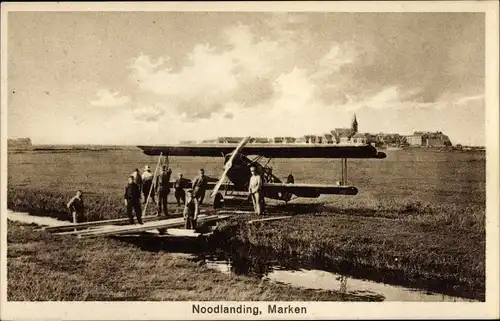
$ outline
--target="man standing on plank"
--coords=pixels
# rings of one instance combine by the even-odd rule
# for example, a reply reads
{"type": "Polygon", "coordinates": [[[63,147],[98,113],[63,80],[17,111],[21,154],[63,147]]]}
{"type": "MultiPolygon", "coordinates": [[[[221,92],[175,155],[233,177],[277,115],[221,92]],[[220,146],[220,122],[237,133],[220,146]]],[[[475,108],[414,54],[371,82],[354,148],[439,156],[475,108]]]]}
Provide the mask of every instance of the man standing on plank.
{"type": "Polygon", "coordinates": [[[125,189],[124,197],[124,201],[126,208],[130,224],[134,224],[134,218],[132,212],[134,209],[137,219],[138,223],[142,225],[143,224],[142,220],[142,216],[140,198],[140,190],[138,186],[134,181],[133,175],[128,178],[128,184],[125,189]]]}
{"type": "Polygon", "coordinates": [[[250,169],[252,175],[249,182],[249,188],[248,190],[250,194],[255,212],[257,215],[261,215],[263,210],[263,202],[262,187],[263,185],[261,176],[257,172],[256,168],[253,165],[250,169]]]}
{"type": "Polygon", "coordinates": [[[166,165],[163,165],[162,170],[156,181],[156,186],[158,193],[158,216],[163,212],[165,216],[168,216],[168,211],[167,207],[168,195],[170,191],[170,187],[169,185],[172,172],[170,168],[168,170],[166,165]]]}
{"type": "Polygon", "coordinates": [[[205,196],[206,189],[207,187],[207,183],[208,179],[207,178],[204,174],[204,169],[200,169],[199,172],[199,176],[195,178],[192,185],[194,197],[198,200],[198,205],[201,205],[205,196]]]}
{"type": "Polygon", "coordinates": [[[185,222],[185,229],[196,229],[197,218],[199,211],[199,206],[197,198],[193,196],[193,192],[190,188],[186,194],[187,197],[186,202],[184,208],[183,215],[185,222]]]}
{"type": "Polygon", "coordinates": [[[79,223],[83,221],[84,213],[84,204],[82,196],[82,191],[78,190],[73,198],[67,203],[67,207],[70,211],[72,215],[73,221],[73,223],[79,223]]]}

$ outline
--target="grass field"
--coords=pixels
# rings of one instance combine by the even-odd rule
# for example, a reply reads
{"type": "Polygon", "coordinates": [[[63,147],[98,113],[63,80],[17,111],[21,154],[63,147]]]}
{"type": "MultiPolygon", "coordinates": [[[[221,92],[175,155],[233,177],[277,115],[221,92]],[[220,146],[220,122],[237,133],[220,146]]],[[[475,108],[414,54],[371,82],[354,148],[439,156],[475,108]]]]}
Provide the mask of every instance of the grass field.
{"type": "MultiPolygon", "coordinates": [[[[265,224],[257,228],[241,224],[236,219],[236,228],[231,239],[235,244],[267,249],[285,256],[294,257],[349,274],[362,274],[366,277],[435,289],[484,300],[485,247],[485,155],[479,152],[469,153],[405,150],[389,152],[386,160],[349,160],[349,183],[361,190],[357,196],[325,196],[318,199],[298,199],[293,203],[311,203],[317,206],[299,206],[301,214],[289,220],[265,224]]],[[[147,164],[154,168],[157,159],[143,155],[140,150],[111,150],[107,151],[44,152],[8,154],[8,208],[41,214],[66,217],[65,204],[77,188],[85,191],[89,220],[124,217],[122,196],[127,177],[135,168],[142,168],[147,164]]],[[[284,178],[291,169],[297,182],[330,183],[340,179],[340,160],[274,160],[274,173],[284,178]]],[[[203,158],[173,158],[169,160],[175,174],[181,170],[187,178],[195,177],[198,168],[203,167],[210,176],[219,177],[222,166],[221,159],[203,158]]]]}
{"type": "Polygon", "coordinates": [[[76,241],[71,237],[57,237],[35,230],[33,226],[9,222],[8,233],[8,301],[112,301],[123,300],[146,301],[168,301],[173,300],[194,301],[231,300],[254,301],[258,300],[273,301],[301,300],[330,301],[346,300],[350,301],[365,300],[381,300],[376,297],[356,296],[330,291],[318,291],[294,288],[242,276],[229,276],[212,270],[189,259],[186,255],[144,250],[130,244],[110,239],[95,239],[76,241]]]}

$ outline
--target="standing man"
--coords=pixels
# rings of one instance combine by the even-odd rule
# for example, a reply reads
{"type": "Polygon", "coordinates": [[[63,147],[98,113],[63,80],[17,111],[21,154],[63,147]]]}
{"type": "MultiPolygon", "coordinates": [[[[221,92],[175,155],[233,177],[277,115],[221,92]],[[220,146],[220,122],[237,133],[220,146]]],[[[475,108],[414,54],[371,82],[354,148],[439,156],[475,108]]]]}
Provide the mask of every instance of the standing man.
{"type": "Polygon", "coordinates": [[[198,200],[198,205],[201,205],[205,196],[206,189],[207,187],[207,183],[208,179],[207,178],[204,174],[204,169],[200,169],[199,172],[199,176],[195,178],[192,185],[194,197],[198,200]]]}
{"type": "Polygon", "coordinates": [[[146,164],[145,169],[145,170],[142,176],[142,190],[144,198],[144,203],[146,203],[149,195],[151,196],[153,203],[155,203],[155,199],[154,195],[155,193],[153,185],[153,175],[151,172],[150,167],[146,164]]]}
{"type": "Polygon", "coordinates": [[[174,194],[177,201],[177,206],[180,206],[182,200],[182,204],[185,204],[185,200],[186,201],[184,188],[186,187],[186,183],[181,172],[180,174],[179,172],[177,180],[174,183],[174,194]]]}
{"type": "Polygon", "coordinates": [[[262,215],[263,205],[262,185],[263,187],[261,176],[257,173],[256,169],[253,165],[250,169],[252,175],[249,182],[249,188],[248,190],[250,194],[252,201],[255,213],[258,215],[262,215]]]}
{"type": "Polygon", "coordinates": [[[84,211],[84,204],[82,196],[82,192],[81,190],[77,190],[76,195],[67,203],[67,207],[70,211],[72,215],[73,221],[73,223],[78,223],[83,221],[84,211]]]}
{"type": "Polygon", "coordinates": [[[168,195],[170,191],[170,187],[169,185],[172,172],[170,168],[167,169],[167,165],[163,165],[162,170],[156,181],[156,186],[158,193],[158,217],[161,213],[163,208],[164,216],[168,216],[168,211],[167,207],[168,195]]]}
{"type": "Polygon", "coordinates": [[[199,207],[197,198],[193,196],[193,192],[190,188],[187,192],[187,199],[184,208],[183,215],[185,222],[185,229],[196,229],[197,218],[199,210],[199,207]]]}
{"type": "Polygon", "coordinates": [[[142,178],[139,169],[136,168],[132,174],[130,175],[133,176],[134,181],[138,186],[141,190],[142,186],[142,178]]]}
{"type": "Polygon", "coordinates": [[[124,197],[124,201],[126,208],[130,224],[134,224],[134,220],[132,210],[134,210],[137,218],[138,223],[142,225],[143,224],[142,219],[141,207],[140,200],[140,189],[138,185],[134,181],[134,177],[130,176],[128,180],[128,184],[125,189],[124,197]]]}

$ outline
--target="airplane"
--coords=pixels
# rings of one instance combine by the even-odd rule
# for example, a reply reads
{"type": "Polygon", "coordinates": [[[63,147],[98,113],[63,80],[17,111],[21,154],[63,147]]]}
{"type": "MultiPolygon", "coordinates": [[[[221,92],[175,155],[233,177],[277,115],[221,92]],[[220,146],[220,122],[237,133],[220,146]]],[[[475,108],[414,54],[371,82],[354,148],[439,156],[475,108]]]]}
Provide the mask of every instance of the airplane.
{"type": "MultiPolygon", "coordinates": [[[[267,144],[249,143],[252,137],[244,137],[234,149],[234,144],[180,144],[164,146],[138,146],[145,155],[165,157],[172,156],[205,157],[215,157],[222,156],[224,160],[224,171],[219,179],[210,179],[207,185],[207,190],[212,190],[211,196],[214,200],[213,208],[221,208],[232,200],[248,200],[248,185],[250,176],[250,167],[254,166],[264,179],[263,194],[265,198],[288,202],[294,197],[301,198],[317,198],[322,194],[355,195],[359,192],[356,187],[347,185],[347,158],[378,159],[386,159],[386,153],[378,152],[376,148],[369,144],[267,144]],[[309,184],[285,183],[273,174],[268,164],[273,158],[312,158],[341,159],[342,165],[342,178],[339,184],[309,184]],[[219,192],[227,176],[230,182],[226,183],[224,187],[224,194],[219,192]],[[267,162],[261,165],[260,161],[264,158],[268,158],[267,162]],[[257,156],[250,160],[251,155],[257,156]],[[241,192],[247,193],[241,196],[241,192]]],[[[173,188],[173,181],[169,185],[173,188]]]]}

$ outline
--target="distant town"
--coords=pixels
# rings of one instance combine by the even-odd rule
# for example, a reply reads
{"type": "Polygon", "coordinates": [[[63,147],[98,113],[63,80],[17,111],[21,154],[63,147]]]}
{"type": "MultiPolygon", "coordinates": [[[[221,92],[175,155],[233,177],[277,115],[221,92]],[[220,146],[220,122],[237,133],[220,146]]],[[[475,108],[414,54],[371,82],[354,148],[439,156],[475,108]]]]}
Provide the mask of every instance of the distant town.
{"type": "MultiPolygon", "coordinates": [[[[432,132],[420,131],[416,131],[412,134],[408,135],[403,135],[396,133],[362,133],[358,132],[358,122],[355,114],[350,128],[336,128],[327,133],[320,135],[306,135],[298,137],[252,137],[249,143],[264,144],[371,144],[379,148],[393,148],[395,149],[413,147],[420,147],[437,148],[454,147],[449,137],[441,131],[432,132]]],[[[219,137],[215,139],[196,141],[181,141],[180,144],[196,144],[200,143],[205,144],[232,144],[239,143],[244,137],[219,137]]],[[[457,144],[455,148],[459,149],[464,148],[470,148],[470,146],[464,146],[457,144]]]]}
{"type": "MultiPolygon", "coordinates": [[[[320,135],[306,135],[298,137],[282,136],[284,137],[252,137],[249,143],[260,144],[370,144],[378,148],[396,149],[407,148],[448,148],[453,147],[453,149],[484,149],[484,146],[463,146],[459,144],[453,145],[449,137],[441,131],[432,132],[422,131],[416,131],[412,134],[408,135],[403,135],[396,133],[362,133],[358,132],[358,122],[355,114],[350,128],[336,128],[327,133],[320,135]]],[[[238,144],[244,137],[219,137],[214,139],[198,141],[189,140],[179,142],[183,145],[190,144],[238,144]]],[[[30,138],[8,139],[8,150],[27,150],[32,149],[32,143],[30,138]]]]}

